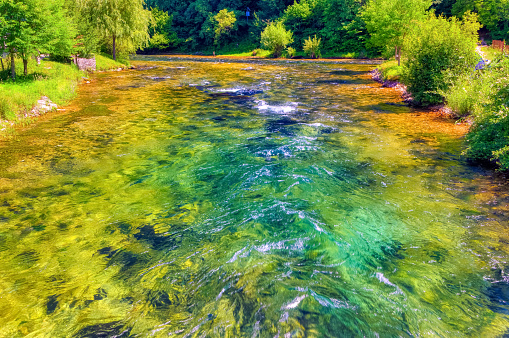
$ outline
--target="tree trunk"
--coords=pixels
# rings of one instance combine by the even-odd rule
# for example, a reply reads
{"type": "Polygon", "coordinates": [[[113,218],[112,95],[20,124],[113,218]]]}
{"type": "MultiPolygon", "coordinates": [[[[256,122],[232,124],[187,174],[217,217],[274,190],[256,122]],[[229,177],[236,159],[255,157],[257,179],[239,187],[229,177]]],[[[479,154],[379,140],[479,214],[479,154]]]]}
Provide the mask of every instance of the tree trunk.
{"type": "Polygon", "coordinates": [[[14,54],[11,53],[11,76],[14,81],[15,81],[16,77],[15,66],[14,54]]]}
{"type": "Polygon", "coordinates": [[[2,71],[4,71],[5,70],[3,60],[4,59],[0,58],[1,65],[2,67],[2,71]]]}
{"type": "Polygon", "coordinates": [[[116,37],[117,36],[113,35],[113,47],[112,52],[113,60],[117,61],[116,60],[116,37]]]}
{"type": "Polygon", "coordinates": [[[398,66],[400,66],[401,51],[401,47],[399,46],[395,46],[395,58],[398,62],[398,66]]]}
{"type": "Polygon", "coordinates": [[[23,59],[24,75],[27,76],[28,74],[28,61],[27,59],[23,59]]]}

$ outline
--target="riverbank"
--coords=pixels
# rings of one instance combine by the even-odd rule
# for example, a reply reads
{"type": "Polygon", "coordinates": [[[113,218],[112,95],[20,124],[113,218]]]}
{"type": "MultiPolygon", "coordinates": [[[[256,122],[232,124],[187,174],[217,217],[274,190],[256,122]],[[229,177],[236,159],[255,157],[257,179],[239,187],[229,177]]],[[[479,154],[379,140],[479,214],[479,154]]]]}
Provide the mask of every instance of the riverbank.
{"type": "MultiPolygon", "coordinates": [[[[372,70],[370,73],[373,80],[379,83],[385,88],[394,88],[399,91],[404,102],[410,106],[414,106],[416,105],[412,97],[412,94],[407,90],[407,86],[400,81],[401,75],[403,70],[403,66],[398,66],[396,61],[388,61],[383,63],[378,67],[372,70]]],[[[449,107],[445,103],[426,107],[419,107],[422,109],[426,109],[438,116],[440,116],[449,119],[458,120],[462,117],[462,122],[472,126],[472,119],[467,116],[461,116],[456,113],[449,107]]]]}
{"type": "MultiPolygon", "coordinates": [[[[40,65],[34,60],[29,60],[28,66],[29,74],[23,76],[23,64],[20,59],[15,62],[17,78],[14,82],[10,77],[10,70],[5,70],[0,73],[0,137],[12,134],[16,126],[29,124],[38,117],[50,111],[58,110],[58,107],[66,104],[75,97],[77,88],[80,82],[87,81],[87,73],[79,70],[72,64],[56,62],[42,59],[40,65]]],[[[129,64],[125,62],[117,62],[104,55],[96,55],[97,71],[119,70],[127,68],[129,64]]]]}
{"type": "MultiPolygon", "coordinates": [[[[476,49],[484,62],[479,62],[476,66],[456,74],[449,73],[447,77],[448,81],[444,88],[436,90],[434,94],[442,97],[443,103],[424,108],[469,125],[469,130],[465,138],[466,149],[463,153],[469,161],[477,165],[488,166],[504,172],[509,172],[509,131],[506,126],[509,121],[507,104],[509,97],[509,57],[491,48],[476,49]]],[[[402,83],[394,79],[396,72],[398,79],[404,72],[402,67],[392,73],[394,61],[384,63],[372,72],[372,78],[386,87],[399,87],[403,98],[408,105],[418,105],[402,83]]]]}

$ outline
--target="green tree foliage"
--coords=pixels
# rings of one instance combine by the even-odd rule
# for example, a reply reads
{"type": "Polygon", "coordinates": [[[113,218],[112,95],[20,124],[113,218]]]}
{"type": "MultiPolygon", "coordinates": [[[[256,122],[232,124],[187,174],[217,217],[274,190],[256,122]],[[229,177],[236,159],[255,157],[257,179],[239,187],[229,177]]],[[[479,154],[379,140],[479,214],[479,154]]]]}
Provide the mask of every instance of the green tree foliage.
{"type": "Polygon", "coordinates": [[[60,60],[66,60],[72,55],[76,53],[76,38],[78,34],[77,25],[75,20],[73,20],[72,14],[67,7],[64,0],[45,2],[50,5],[51,18],[46,24],[47,33],[50,37],[49,43],[46,52],[51,54],[53,59],[60,60]]]}
{"type": "Polygon", "coordinates": [[[175,47],[178,43],[177,35],[172,28],[173,15],[170,15],[166,12],[161,10],[156,7],[151,9],[152,19],[149,30],[150,38],[148,48],[152,50],[163,50],[167,49],[171,47],[175,47]]]}
{"type": "Polygon", "coordinates": [[[220,37],[224,34],[229,34],[232,29],[234,29],[237,20],[234,12],[226,9],[222,9],[213,17],[215,22],[214,34],[214,40],[215,44],[219,44],[220,37]]]}
{"type": "Polygon", "coordinates": [[[12,78],[15,79],[14,57],[17,56],[23,60],[24,68],[24,74],[27,75],[28,71],[28,59],[32,56],[37,56],[41,53],[54,53],[69,56],[72,48],[72,39],[74,30],[74,26],[68,19],[63,4],[62,0],[1,0],[0,5],[0,49],[4,52],[10,53],[11,59],[11,70],[12,78]]]}
{"type": "Polygon", "coordinates": [[[452,7],[456,2],[456,0],[434,0],[432,5],[431,7],[437,14],[447,16],[445,17],[450,17],[452,14],[452,7]]]}
{"type": "Polygon", "coordinates": [[[385,55],[389,55],[391,48],[395,51],[396,60],[400,63],[401,52],[401,48],[410,28],[425,18],[426,11],[432,4],[432,0],[368,0],[368,1],[361,14],[367,29],[370,34],[369,44],[376,47],[380,47],[385,55]]]}
{"type": "Polygon", "coordinates": [[[294,33],[294,37],[295,45],[299,45],[302,46],[306,37],[320,32],[324,27],[323,18],[324,6],[327,1],[321,0],[302,0],[299,2],[296,1],[286,9],[282,17],[282,21],[287,28],[294,33]]]}
{"type": "Polygon", "coordinates": [[[361,52],[365,47],[365,41],[367,38],[367,33],[366,26],[360,15],[364,0],[327,0],[323,14],[324,27],[321,32],[321,35],[324,39],[324,48],[333,52],[361,52]]]}
{"type": "Polygon", "coordinates": [[[466,154],[469,159],[476,162],[489,162],[497,164],[502,171],[509,171],[509,58],[503,58],[492,62],[490,67],[478,72],[473,80],[473,87],[479,90],[475,92],[471,91],[475,98],[475,102],[472,106],[472,111],[474,118],[474,123],[467,137],[467,142],[468,146],[466,154]]]}
{"type": "Polygon", "coordinates": [[[474,14],[466,14],[461,21],[455,18],[448,19],[442,16],[437,17],[432,11],[425,20],[415,22],[407,34],[404,46],[407,58],[406,69],[403,79],[415,100],[424,105],[439,103],[443,102],[443,97],[439,92],[447,91],[448,84],[446,77],[447,73],[459,74],[467,69],[473,69],[478,59],[475,49],[478,39],[477,31],[481,28],[474,14]]]}
{"type": "Polygon", "coordinates": [[[365,40],[367,36],[367,32],[364,22],[358,14],[366,0],[262,0],[258,1],[246,0],[146,0],[147,6],[155,6],[173,15],[172,27],[177,35],[180,49],[189,51],[210,49],[215,42],[215,30],[217,21],[213,20],[216,13],[225,8],[234,12],[237,19],[234,29],[230,35],[222,35],[223,38],[228,37],[229,41],[238,43],[242,45],[249,45],[253,49],[259,47],[260,35],[269,22],[282,21],[286,28],[293,32],[294,46],[301,46],[307,37],[316,35],[322,39],[323,50],[334,52],[348,52],[355,51],[359,52],[365,50],[365,40]],[[251,8],[249,19],[245,16],[247,7],[251,8]]]}
{"type": "Polygon", "coordinates": [[[82,19],[86,22],[89,35],[93,31],[110,44],[114,61],[117,56],[117,50],[123,53],[130,53],[134,52],[139,48],[146,46],[149,39],[148,30],[151,16],[149,11],[144,8],[144,0],[104,0],[100,1],[88,0],[78,0],[78,9],[82,19]]]}
{"type": "Polygon", "coordinates": [[[246,44],[251,43],[251,48],[256,48],[259,44],[260,35],[268,21],[273,21],[282,15],[287,6],[292,4],[295,0],[261,0],[259,1],[247,0],[145,0],[148,6],[157,7],[173,15],[173,28],[176,33],[179,40],[179,48],[186,51],[202,50],[210,48],[214,45],[214,32],[215,24],[214,15],[223,9],[227,8],[235,13],[237,19],[235,31],[228,37],[230,41],[246,44]],[[250,16],[248,21],[245,15],[248,7],[250,8],[250,16]]]}
{"type": "Polygon", "coordinates": [[[321,43],[321,39],[319,38],[315,35],[314,38],[308,37],[308,39],[304,41],[303,49],[305,53],[313,59],[316,58],[320,58],[321,56],[320,47],[321,43]]]}
{"type": "Polygon", "coordinates": [[[273,57],[280,57],[283,51],[287,46],[293,42],[293,35],[291,31],[286,30],[282,22],[275,22],[269,24],[261,34],[261,44],[272,52],[273,57]]]}
{"type": "Polygon", "coordinates": [[[509,0],[458,0],[452,5],[451,14],[461,18],[466,13],[471,12],[478,13],[480,23],[490,32],[493,39],[509,39],[509,0]]]}

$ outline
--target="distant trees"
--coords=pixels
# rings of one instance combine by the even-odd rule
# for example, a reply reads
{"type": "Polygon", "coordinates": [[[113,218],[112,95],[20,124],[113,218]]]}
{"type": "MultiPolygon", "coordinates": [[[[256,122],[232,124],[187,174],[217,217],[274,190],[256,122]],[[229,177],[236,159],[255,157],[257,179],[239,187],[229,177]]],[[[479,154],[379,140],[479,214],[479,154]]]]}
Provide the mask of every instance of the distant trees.
{"type": "Polygon", "coordinates": [[[493,39],[509,39],[509,0],[457,0],[451,7],[451,14],[460,18],[466,13],[473,12],[478,14],[480,23],[488,30],[489,30],[493,39]]]}
{"type": "Polygon", "coordinates": [[[148,44],[148,48],[153,50],[155,49],[159,50],[163,50],[171,47],[175,47],[178,42],[177,36],[174,30],[172,29],[173,15],[170,15],[166,12],[161,10],[157,8],[151,8],[152,20],[150,24],[149,29],[150,39],[148,44]]]}
{"type": "Polygon", "coordinates": [[[323,12],[326,1],[308,0],[302,0],[299,2],[295,2],[286,9],[282,17],[282,21],[289,30],[293,32],[294,36],[295,45],[302,46],[305,39],[309,36],[319,33],[324,28],[323,16],[323,12]]]}
{"type": "Polygon", "coordinates": [[[277,57],[281,56],[283,51],[287,46],[293,42],[293,35],[291,31],[286,30],[282,22],[274,22],[269,24],[261,34],[261,44],[272,52],[273,57],[277,57]]]}
{"type": "Polygon", "coordinates": [[[234,12],[223,9],[217,13],[213,18],[215,22],[214,35],[214,41],[216,45],[219,44],[219,40],[222,34],[229,34],[234,27],[237,20],[234,12]]]}
{"type": "Polygon", "coordinates": [[[323,13],[323,18],[324,26],[320,33],[324,41],[323,48],[333,52],[358,52],[366,50],[365,42],[368,37],[365,23],[360,15],[366,0],[327,0],[324,6],[323,13]]]}
{"type": "MultiPolygon", "coordinates": [[[[171,23],[165,27],[164,31],[160,29],[154,40],[161,47],[178,48],[184,51],[209,50],[216,48],[219,40],[249,46],[254,49],[260,46],[260,35],[269,22],[281,21],[287,29],[293,32],[293,47],[300,48],[307,37],[316,35],[322,39],[322,49],[330,53],[353,52],[361,52],[371,54],[382,52],[386,55],[393,54],[400,60],[402,43],[407,29],[412,22],[422,20],[426,11],[430,8],[435,9],[438,14],[442,13],[448,17],[454,15],[460,18],[469,10],[479,14],[479,20],[491,33],[492,38],[509,39],[509,0],[262,0],[258,1],[248,0],[145,0],[145,8],[156,7],[171,18],[171,23]],[[215,18],[232,19],[234,13],[236,21],[233,25],[222,26],[215,18]],[[167,44],[161,39],[166,31],[172,43],[167,44]],[[251,15],[247,21],[244,15],[249,6],[251,15]],[[226,10],[231,14],[222,17],[226,10]]],[[[85,0],[67,0],[80,2],[85,0]]],[[[127,0],[116,0],[120,2],[127,0]]]]}

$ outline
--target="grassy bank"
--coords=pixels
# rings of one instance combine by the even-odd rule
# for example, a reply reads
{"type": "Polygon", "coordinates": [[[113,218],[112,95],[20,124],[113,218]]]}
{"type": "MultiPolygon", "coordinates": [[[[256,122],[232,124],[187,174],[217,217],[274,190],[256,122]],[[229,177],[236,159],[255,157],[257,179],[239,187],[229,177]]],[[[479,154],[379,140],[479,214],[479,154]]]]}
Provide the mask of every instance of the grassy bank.
{"type": "Polygon", "coordinates": [[[97,54],[95,55],[96,61],[96,65],[97,71],[104,71],[117,69],[121,68],[124,69],[129,67],[130,65],[129,61],[127,59],[117,58],[117,61],[113,60],[111,55],[110,55],[102,53],[101,54],[97,54]]]}
{"type": "Polygon", "coordinates": [[[10,70],[6,69],[0,73],[0,119],[13,121],[21,119],[30,111],[42,96],[46,96],[55,103],[60,105],[65,103],[74,97],[77,85],[84,73],[80,71],[73,65],[43,60],[39,66],[34,60],[30,60],[28,65],[29,75],[23,76],[23,64],[21,60],[15,60],[17,77],[14,82],[10,77],[10,70]]]}
{"type": "MultiPolygon", "coordinates": [[[[0,128],[5,132],[7,127],[20,123],[25,124],[30,122],[30,112],[42,96],[46,96],[54,103],[58,105],[64,105],[76,95],[76,89],[79,82],[86,73],[78,70],[76,66],[72,64],[43,60],[39,66],[35,60],[29,60],[28,67],[29,75],[23,75],[23,65],[22,60],[17,59],[15,62],[17,78],[14,82],[10,77],[10,69],[6,69],[9,65],[4,59],[5,69],[0,72],[0,128]]],[[[121,68],[127,68],[130,63],[126,60],[113,61],[111,57],[105,54],[96,55],[97,71],[103,71],[121,68]]]]}
{"type": "MultiPolygon", "coordinates": [[[[234,56],[243,57],[248,57],[255,56],[263,58],[271,58],[271,52],[267,50],[261,49],[254,49],[256,50],[245,52],[234,52],[216,53],[216,55],[234,56]]],[[[348,53],[324,53],[321,58],[345,58],[349,59],[366,58],[365,54],[361,53],[352,52],[348,53]]],[[[309,58],[303,51],[299,51],[295,53],[294,57],[301,58],[309,58]]],[[[285,50],[283,54],[282,58],[289,58],[285,50]]]]}
{"type": "Polygon", "coordinates": [[[382,75],[382,79],[385,81],[398,81],[401,79],[402,75],[404,69],[403,66],[398,66],[398,65],[397,61],[391,60],[393,61],[388,61],[381,64],[378,68],[382,75]]]}

